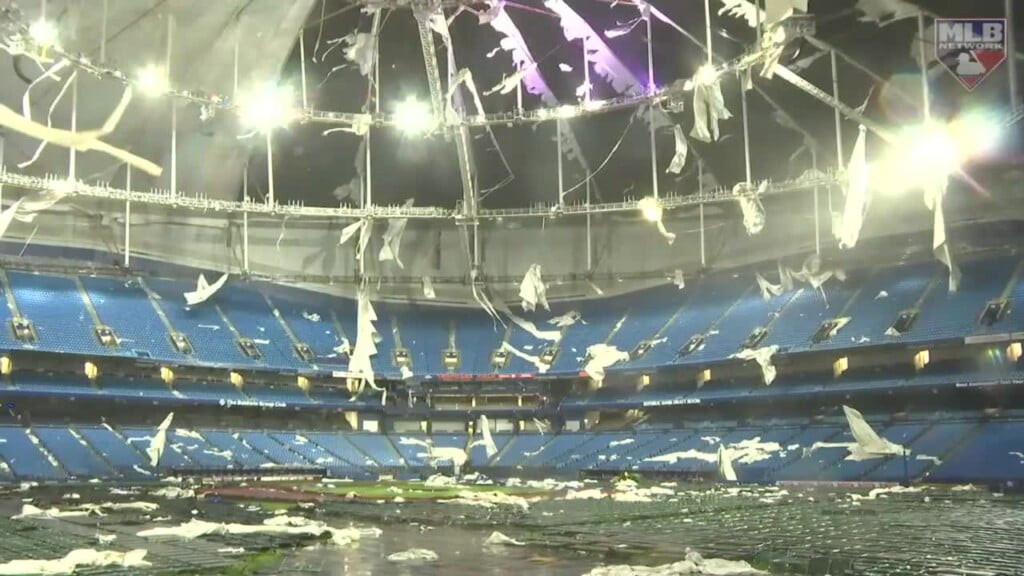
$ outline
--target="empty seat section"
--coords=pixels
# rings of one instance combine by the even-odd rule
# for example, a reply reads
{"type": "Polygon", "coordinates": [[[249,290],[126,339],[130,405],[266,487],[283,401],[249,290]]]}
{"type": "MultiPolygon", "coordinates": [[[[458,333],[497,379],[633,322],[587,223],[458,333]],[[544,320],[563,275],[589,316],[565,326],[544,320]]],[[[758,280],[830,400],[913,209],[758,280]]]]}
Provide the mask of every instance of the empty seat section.
{"type": "Polygon", "coordinates": [[[245,440],[250,447],[264,454],[273,462],[282,466],[297,467],[310,467],[315,465],[312,462],[304,458],[284,445],[272,438],[269,433],[261,432],[240,432],[241,438],[245,440]]]}
{"type": "Polygon", "coordinates": [[[426,306],[411,306],[402,308],[396,307],[393,312],[398,319],[399,329],[403,346],[409,350],[412,361],[412,371],[417,375],[447,373],[442,362],[443,352],[449,348],[449,323],[451,316],[448,311],[426,306]]]}
{"type": "Polygon", "coordinates": [[[73,278],[59,276],[49,276],[9,271],[7,275],[13,295],[23,316],[33,322],[37,333],[39,349],[74,354],[109,354],[108,350],[99,343],[94,331],[95,326],[73,278]]]}
{"type": "Polygon", "coordinates": [[[934,470],[929,477],[931,481],[946,482],[979,481],[998,482],[1017,482],[1024,481],[1024,421],[994,421],[983,424],[966,443],[959,447],[934,470]]]}
{"type": "Polygon", "coordinates": [[[130,279],[95,277],[80,277],[80,281],[87,292],[100,320],[106,325],[113,328],[119,339],[119,347],[122,353],[137,356],[173,362],[179,362],[184,358],[172,345],[166,329],[156,313],[147,294],[139,285],[137,279],[130,279]]]}
{"type": "Polygon", "coordinates": [[[287,447],[315,465],[325,468],[330,475],[342,475],[359,467],[347,461],[328,451],[302,434],[288,433],[270,433],[271,437],[287,447]]]}
{"type": "MultiPolygon", "coordinates": [[[[485,445],[480,444],[470,447],[470,464],[475,467],[483,467],[487,465],[491,459],[487,454],[485,445]]],[[[508,443],[513,436],[509,434],[492,434],[492,439],[497,450],[496,456],[508,443]]]]}
{"type": "MultiPolygon", "coordinates": [[[[902,461],[903,456],[881,456],[862,460],[852,460],[842,459],[834,466],[823,471],[821,476],[825,480],[848,481],[860,481],[871,471],[886,465],[892,460],[902,461]]],[[[900,424],[883,429],[878,429],[879,435],[887,440],[899,445],[906,446],[926,428],[926,424],[900,424]]]]}
{"type": "Polygon", "coordinates": [[[428,448],[421,444],[427,441],[427,436],[420,434],[392,434],[391,438],[395,447],[409,467],[420,467],[429,465],[430,461],[428,457],[428,448]]]}
{"type": "Polygon", "coordinates": [[[614,433],[601,433],[592,435],[589,440],[571,450],[567,454],[568,458],[563,458],[561,463],[557,464],[558,468],[581,469],[593,468],[598,461],[605,461],[611,456],[613,461],[618,459],[618,452],[637,441],[631,433],[621,432],[614,433]]]}
{"type": "Polygon", "coordinates": [[[552,437],[550,441],[545,445],[543,450],[531,455],[527,454],[522,463],[525,467],[553,467],[566,461],[572,451],[589,440],[593,436],[585,433],[564,433],[552,437]]]}
{"type": "Polygon", "coordinates": [[[863,286],[845,313],[851,320],[830,341],[814,346],[815,349],[831,349],[861,345],[871,345],[892,341],[894,338],[884,335],[885,331],[896,321],[900,312],[913,307],[924,293],[929,284],[936,278],[937,265],[930,262],[877,270],[864,282],[863,286]]]}
{"type": "MultiPolygon", "coordinates": [[[[703,280],[692,288],[687,288],[684,292],[692,290],[672,322],[668,323],[661,335],[667,341],[655,345],[645,356],[627,365],[633,368],[650,368],[678,361],[684,361],[685,357],[677,358],[679,350],[686,345],[693,336],[706,334],[713,323],[726,312],[731,305],[751,287],[747,282],[738,282],[730,276],[703,280]]],[[[705,339],[715,338],[718,334],[708,334],[705,339]]]]}
{"type": "Polygon", "coordinates": [[[374,460],[381,466],[386,467],[399,467],[404,464],[400,455],[392,445],[391,441],[385,436],[381,434],[365,433],[355,433],[346,435],[346,439],[354,446],[374,460]]]}
{"type": "Polygon", "coordinates": [[[376,461],[370,458],[348,441],[350,435],[346,434],[336,433],[308,432],[305,436],[327,451],[344,461],[350,463],[354,466],[368,472],[367,468],[376,468],[378,465],[376,461]]]}
{"type": "Polygon", "coordinates": [[[501,345],[504,332],[504,327],[481,310],[473,309],[466,309],[452,313],[455,323],[455,340],[460,356],[460,363],[457,373],[466,374],[486,374],[494,372],[490,359],[492,352],[501,345]]]}
{"type": "Polygon", "coordinates": [[[499,453],[492,463],[492,466],[499,467],[513,467],[521,465],[525,459],[540,453],[544,447],[552,438],[552,436],[536,434],[521,434],[513,437],[503,451],[499,453]]]}
{"type": "MultiPolygon", "coordinates": [[[[283,298],[273,298],[273,303],[298,340],[308,345],[319,360],[324,360],[330,363],[331,356],[337,354],[333,349],[343,342],[334,324],[330,311],[331,305],[327,300],[312,299],[308,302],[299,302],[283,298]]],[[[338,299],[334,303],[340,306],[349,301],[338,299]]],[[[348,338],[350,345],[355,345],[354,334],[348,338]]]]}
{"type": "Polygon", "coordinates": [[[199,432],[183,429],[173,429],[168,431],[167,440],[171,450],[179,451],[186,455],[190,461],[201,468],[218,469],[235,468],[235,460],[231,451],[218,449],[208,444],[199,432]]]}
{"type": "Polygon", "coordinates": [[[269,366],[281,369],[307,369],[309,365],[296,357],[293,348],[293,343],[268,304],[263,295],[251,288],[239,286],[227,286],[216,295],[216,301],[221,310],[231,322],[242,337],[252,340],[263,356],[262,362],[269,366]]]}
{"type": "Polygon", "coordinates": [[[956,292],[950,293],[948,289],[948,274],[936,285],[922,304],[917,321],[905,338],[914,341],[931,341],[963,337],[981,329],[978,320],[988,301],[1000,298],[1018,264],[1017,258],[989,258],[989,259],[959,262],[963,276],[956,292]]]}
{"type": "Polygon", "coordinates": [[[206,442],[218,450],[230,452],[234,460],[244,469],[255,469],[265,465],[274,463],[268,457],[252,448],[242,439],[240,434],[219,430],[203,429],[201,433],[206,442]]]}
{"type": "Polygon", "coordinates": [[[804,480],[823,480],[823,469],[834,465],[849,455],[849,447],[842,446],[814,447],[815,442],[823,442],[853,444],[854,440],[848,428],[826,427],[815,426],[810,428],[803,433],[795,443],[800,444],[800,452],[799,457],[780,468],[774,475],[777,480],[795,481],[804,480]]]}
{"type": "Polygon", "coordinates": [[[684,291],[679,290],[675,285],[646,290],[632,295],[623,303],[628,307],[625,319],[619,329],[608,343],[623,351],[631,351],[636,348],[641,341],[653,339],[655,335],[684,301],[684,291]]]}
{"type": "Polygon", "coordinates": [[[572,311],[580,312],[581,320],[563,329],[558,348],[559,352],[550,371],[560,373],[577,372],[582,368],[588,347],[605,342],[617,324],[623,317],[626,310],[624,297],[614,297],[598,301],[584,301],[572,303],[552,304],[552,316],[560,316],[572,311]]]}
{"type": "MultiPolygon", "coordinates": [[[[148,465],[148,462],[139,449],[129,445],[116,433],[104,427],[99,426],[91,427],[80,426],[76,428],[77,432],[123,476],[127,479],[144,479],[152,476],[152,472],[148,465]]],[[[145,445],[139,447],[144,449],[145,445]]]]}
{"type": "Polygon", "coordinates": [[[934,458],[942,458],[971,430],[978,425],[974,422],[940,422],[934,424],[909,445],[910,454],[906,461],[902,458],[893,458],[867,475],[868,480],[891,482],[901,482],[907,479],[917,479],[935,466],[934,458]]]}
{"type": "MultiPolygon", "coordinates": [[[[220,294],[216,295],[209,300],[194,307],[188,308],[183,297],[184,292],[194,291],[195,287],[183,282],[161,279],[146,279],[147,284],[160,298],[159,304],[173,327],[187,336],[194,349],[192,356],[196,361],[228,366],[251,365],[256,363],[243,355],[238,347],[234,336],[224,323],[216,307],[220,294]]],[[[231,286],[226,286],[221,290],[230,290],[231,286]]]]}
{"type": "Polygon", "coordinates": [[[771,324],[768,334],[761,346],[778,345],[780,349],[788,351],[804,350],[812,346],[812,338],[823,322],[839,316],[846,304],[859,287],[852,279],[842,282],[832,279],[822,285],[822,290],[816,290],[809,286],[803,286],[798,294],[783,309],[777,319],[771,324]]]}
{"type": "Polygon", "coordinates": [[[12,473],[18,478],[24,480],[56,481],[66,479],[66,474],[55,465],[47,459],[46,455],[31,441],[26,430],[22,428],[9,426],[0,426],[0,460],[5,462],[12,473]]]}
{"type": "Polygon", "coordinates": [[[757,289],[749,289],[718,321],[713,328],[718,332],[706,337],[704,347],[680,359],[680,363],[698,363],[725,359],[739,350],[756,327],[765,327],[776,313],[785,307],[795,294],[791,291],[765,300],[757,289]]]}
{"type": "MultiPolygon", "coordinates": [[[[523,354],[528,356],[539,357],[543,350],[556,344],[555,340],[548,338],[539,338],[529,331],[511,321],[508,325],[508,344],[523,354]]],[[[506,365],[500,372],[509,374],[538,373],[542,367],[530,360],[511,354],[506,365]]],[[[560,329],[547,323],[548,313],[523,313],[517,310],[516,314],[523,314],[525,320],[533,322],[539,334],[547,333],[553,336],[559,333],[560,329]]]]}
{"type": "Polygon", "coordinates": [[[33,428],[33,432],[42,444],[71,476],[82,478],[106,478],[116,476],[115,472],[88,446],[74,436],[67,428],[42,426],[33,428]]]}

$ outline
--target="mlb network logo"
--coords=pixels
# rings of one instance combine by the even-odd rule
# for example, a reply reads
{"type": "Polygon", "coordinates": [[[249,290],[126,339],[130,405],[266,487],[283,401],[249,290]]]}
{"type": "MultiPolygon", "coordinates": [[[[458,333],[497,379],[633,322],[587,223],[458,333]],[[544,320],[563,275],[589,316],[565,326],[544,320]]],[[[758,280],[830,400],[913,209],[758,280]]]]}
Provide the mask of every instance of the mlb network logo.
{"type": "Polygon", "coordinates": [[[937,58],[964,86],[970,92],[993,72],[1007,57],[1006,36],[1007,19],[935,19],[935,52],[937,58]]]}

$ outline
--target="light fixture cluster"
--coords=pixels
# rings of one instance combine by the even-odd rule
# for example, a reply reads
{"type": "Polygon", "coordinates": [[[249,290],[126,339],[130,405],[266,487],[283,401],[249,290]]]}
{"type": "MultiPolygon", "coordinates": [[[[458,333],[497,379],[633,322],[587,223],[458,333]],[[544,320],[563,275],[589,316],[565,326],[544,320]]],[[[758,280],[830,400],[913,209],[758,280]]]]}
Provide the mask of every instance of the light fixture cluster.
{"type": "MultiPolygon", "coordinates": [[[[302,109],[294,100],[294,92],[286,87],[262,87],[240,96],[237,100],[216,94],[176,90],[171,85],[166,71],[162,66],[150,65],[132,75],[98,65],[82,57],[63,52],[59,44],[59,31],[53,22],[41,19],[24,28],[19,41],[28,40],[42,54],[52,51],[51,57],[64,58],[74,65],[103,77],[115,78],[131,85],[150,97],[170,96],[187,100],[210,109],[224,109],[237,111],[244,126],[263,131],[283,126],[297,120],[349,126],[358,129],[371,125],[396,127],[407,136],[427,136],[445,124],[445,120],[436,116],[427,105],[412,99],[400,102],[391,115],[348,114],[302,109]]],[[[696,86],[714,82],[727,71],[753,67],[760,60],[749,55],[736,62],[717,67],[709,65],[702,66],[691,80],[646,94],[603,100],[590,100],[555,107],[466,117],[454,122],[472,126],[523,123],[568,119],[668,100],[696,86]]]]}

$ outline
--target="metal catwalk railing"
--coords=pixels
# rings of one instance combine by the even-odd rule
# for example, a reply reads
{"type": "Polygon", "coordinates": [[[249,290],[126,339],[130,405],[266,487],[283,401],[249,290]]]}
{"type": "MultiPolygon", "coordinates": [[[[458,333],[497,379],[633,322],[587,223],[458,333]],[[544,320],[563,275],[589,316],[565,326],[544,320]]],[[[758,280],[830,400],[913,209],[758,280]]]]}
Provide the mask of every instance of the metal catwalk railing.
{"type": "MultiPolygon", "coordinates": [[[[239,201],[215,199],[199,195],[191,196],[164,190],[145,192],[129,190],[103,185],[93,185],[80,182],[72,182],[56,176],[39,177],[8,171],[0,171],[0,186],[28,191],[59,190],[71,197],[91,198],[163,206],[169,208],[205,212],[351,219],[365,218],[462,219],[459,208],[383,206],[374,205],[367,208],[306,206],[298,203],[272,204],[247,200],[239,201]]],[[[529,207],[504,209],[480,209],[478,216],[481,220],[515,217],[545,217],[638,211],[640,207],[638,198],[618,202],[591,204],[580,203],[561,206],[553,204],[540,204],[529,207]]],[[[840,173],[831,172],[818,175],[782,181],[770,181],[760,196],[771,196],[839,185],[843,179],[840,173]]],[[[733,202],[742,197],[751,197],[752,193],[737,194],[727,188],[717,188],[707,192],[698,192],[687,195],[667,195],[660,198],[661,206],[667,210],[704,204],[733,202]]]]}

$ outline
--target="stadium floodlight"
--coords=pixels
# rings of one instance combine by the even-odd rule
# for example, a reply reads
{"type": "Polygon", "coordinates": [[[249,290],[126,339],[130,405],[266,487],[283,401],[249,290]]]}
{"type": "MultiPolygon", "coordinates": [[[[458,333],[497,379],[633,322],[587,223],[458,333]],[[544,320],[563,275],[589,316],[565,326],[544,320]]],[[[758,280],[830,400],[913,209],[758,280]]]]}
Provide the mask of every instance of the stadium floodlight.
{"type": "Polygon", "coordinates": [[[295,106],[295,93],[290,87],[274,85],[268,85],[252,91],[245,93],[239,98],[238,107],[239,119],[244,127],[268,133],[277,128],[286,126],[299,116],[295,106]]]}
{"type": "Polygon", "coordinates": [[[32,23],[29,27],[29,35],[33,42],[44,48],[56,45],[59,37],[58,31],[55,25],[51,22],[46,20],[41,19],[32,23]]]}
{"type": "Polygon", "coordinates": [[[157,66],[151,65],[141,70],[138,74],[135,84],[148,96],[158,96],[166,93],[169,88],[169,83],[165,71],[157,66]]]}
{"type": "Polygon", "coordinates": [[[426,134],[432,131],[437,123],[432,111],[428,105],[413,98],[408,98],[397,105],[394,117],[395,126],[407,136],[417,136],[426,134]]]}
{"type": "Polygon", "coordinates": [[[658,199],[649,196],[642,199],[638,202],[638,206],[644,218],[651,222],[657,222],[662,219],[663,209],[658,199]]]}
{"type": "Polygon", "coordinates": [[[967,113],[947,123],[933,122],[907,127],[899,133],[889,152],[875,168],[881,181],[887,183],[886,189],[897,192],[920,188],[946,179],[960,170],[964,164],[989,152],[1000,142],[1001,126],[994,118],[982,113],[967,113]]]}

